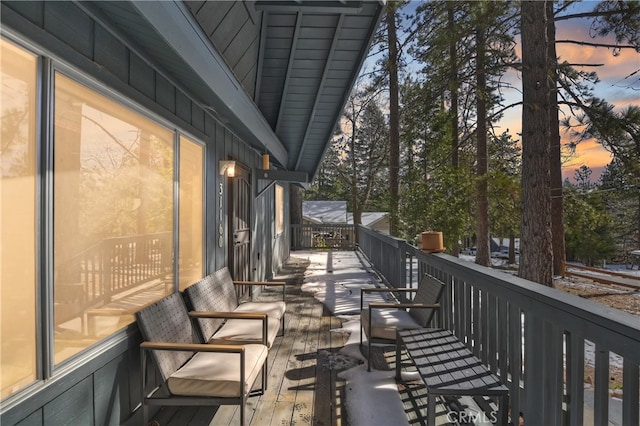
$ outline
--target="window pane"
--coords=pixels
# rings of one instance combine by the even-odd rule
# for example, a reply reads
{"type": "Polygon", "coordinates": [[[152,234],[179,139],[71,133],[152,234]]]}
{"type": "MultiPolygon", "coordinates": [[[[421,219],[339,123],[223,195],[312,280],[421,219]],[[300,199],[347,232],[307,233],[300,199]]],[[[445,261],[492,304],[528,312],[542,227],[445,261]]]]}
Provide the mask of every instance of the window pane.
{"type": "Polygon", "coordinates": [[[1,99],[0,106],[2,117],[0,147],[2,175],[0,181],[0,322],[1,344],[0,353],[1,399],[11,395],[36,379],[36,178],[36,88],[37,58],[5,40],[0,39],[0,95],[1,99]]]}
{"type": "Polygon", "coordinates": [[[180,137],[179,215],[179,286],[181,290],[203,277],[203,181],[204,177],[203,168],[203,159],[204,151],[203,147],[184,137],[180,137]]]}
{"type": "Polygon", "coordinates": [[[138,114],[57,73],[55,80],[54,191],[54,359],[57,364],[95,342],[134,321],[133,314],[142,306],[171,292],[173,280],[173,143],[174,133],[138,114]]]}

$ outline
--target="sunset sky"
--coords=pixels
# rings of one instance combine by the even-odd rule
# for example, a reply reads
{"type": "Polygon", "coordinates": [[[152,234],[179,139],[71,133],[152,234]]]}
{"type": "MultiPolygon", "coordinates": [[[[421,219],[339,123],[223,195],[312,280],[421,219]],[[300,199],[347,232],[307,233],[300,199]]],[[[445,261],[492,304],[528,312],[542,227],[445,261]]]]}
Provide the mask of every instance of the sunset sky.
{"type": "MultiPolygon", "coordinates": [[[[560,62],[604,64],[600,67],[587,67],[586,71],[596,71],[601,81],[594,88],[595,95],[613,104],[619,109],[634,105],[640,106],[640,54],[631,49],[622,50],[616,57],[611,49],[560,43],[556,46],[560,62]]],[[[563,164],[563,177],[572,178],[576,169],[585,164],[593,170],[592,179],[597,179],[606,165],[611,162],[611,155],[596,141],[590,140],[579,143],[575,153],[563,164]]],[[[591,19],[573,19],[558,22],[556,29],[556,40],[564,39],[613,43],[611,39],[591,39],[589,32],[591,19]]],[[[496,126],[496,131],[500,133],[507,128],[515,140],[520,140],[521,122],[522,111],[520,107],[515,107],[505,112],[503,119],[496,126]]],[[[504,92],[506,105],[521,101],[521,74],[512,70],[502,79],[518,89],[504,92]]],[[[591,11],[597,5],[597,1],[584,1],[574,5],[562,15],[591,11]]],[[[402,14],[412,14],[421,2],[413,0],[405,8],[402,14]]],[[[569,142],[569,135],[561,129],[561,134],[563,145],[569,142]]],[[[373,64],[365,65],[365,71],[371,71],[373,64]]],[[[516,45],[516,52],[520,57],[520,48],[516,45]]],[[[561,111],[561,120],[565,117],[561,111]]]]}
{"type": "MultiPolygon", "coordinates": [[[[622,50],[618,56],[614,56],[611,49],[560,43],[556,46],[560,62],[604,64],[604,66],[586,68],[587,71],[596,71],[601,81],[594,87],[596,96],[600,97],[613,104],[620,109],[633,105],[640,105],[640,54],[631,49],[622,50]]],[[[589,140],[579,144],[574,155],[569,158],[563,165],[563,176],[572,178],[576,169],[585,164],[593,170],[592,177],[597,179],[603,169],[611,160],[611,155],[596,140],[589,140]]],[[[558,22],[556,40],[569,39],[573,40],[596,41],[591,39],[589,34],[590,20],[585,18],[558,22]]],[[[504,128],[508,128],[515,138],[520,139],[517,135],[521,128],[521,107],[509,111],[499,125],[504,128]]],[[[572,12],[592,10],[598,2],[586,1],[575,6],[572,12]]],[[[513,73],[508,79],[517,87],[521,87],[520,74],[513,73]]],[[[569,140],[569,136],[561,129],[562,143],[566,144],[569,140]]],[[[513,93],[514,99],[521,95],[513,93]]],[[[613,40],[603,40],[611,44],[613,40]]],[[[561,111],[561,121],[563,116],[561,111]]]]}

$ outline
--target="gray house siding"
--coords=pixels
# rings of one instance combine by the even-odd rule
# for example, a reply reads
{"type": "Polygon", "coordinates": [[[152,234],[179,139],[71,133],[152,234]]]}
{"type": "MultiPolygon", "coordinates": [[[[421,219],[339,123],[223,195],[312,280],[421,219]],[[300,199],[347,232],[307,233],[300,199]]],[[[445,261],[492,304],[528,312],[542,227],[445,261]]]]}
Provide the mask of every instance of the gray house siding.
{"type": "MultiPolygon", "coordinates": [[[[74,71],[90,77],[114,92],[138,105],[141,109],[172,123],[177,128],[205,143],[206,169],[205,183],[206,191],[205,224],[205,274],[227,265],[227,246],[219,247],[217,235],[219,204],[218,188],[222,177],[218,173],[218,160],[232,158],[254,170],[261,165],[260,155],[191,99],[196,97],[185,92],[162,71],[162,64],[156,64],[134,51],[117,36],[118,32],[93,19],[80,5],[70,2],[20,2],[2,1],[0,8],[3,35],[13,38],[74,71]]],[[[140,423],[139,412],[132,414],[140,401],[139,345],[141,338],[136,326],[132,324],[93,347],[71,363],[58,369],[45,381],[37,382],[30,388],[2,402],[0,421],[1,425],[111,425],[140,423]]],[[[288,255],[288,188],[285,184],[285,232],[273,238],[273,208],[275,196],[273,186],[260,194],[260,182],[254,175],[253,260],[255,280],[271,277],[273,267],[279,267],[288,255]]],[[[223,208],[226,213],[226,197],[223,208]]]]}

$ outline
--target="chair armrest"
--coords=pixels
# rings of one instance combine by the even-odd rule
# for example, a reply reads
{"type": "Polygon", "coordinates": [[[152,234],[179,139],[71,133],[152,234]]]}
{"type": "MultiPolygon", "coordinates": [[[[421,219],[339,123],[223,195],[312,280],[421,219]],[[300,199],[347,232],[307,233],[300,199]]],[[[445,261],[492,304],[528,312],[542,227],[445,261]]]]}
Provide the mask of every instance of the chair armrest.
{"type": "Polygon", "coordinates": [[[368,308],[414,308],[435,309],[439,309],[441,304],[431,304],[409,303],[370,303],[368,308]]]}
{"type": "Polygon", "coordinates": [[[415,292],[419,289],[415,288],[365,288],[361,288],[361,293],[372,292],[415,292]]]}
{"type": "Polygon", "coordinates": [[[207,344],[180,343],[162,342],[155,342],[145,341],[140,344],[141,349],[154,350],[181,351],[196,352],[213,352],[236,353],[241,353],[245,351],[244,345],[229,345],[207,344]]]}
{"type": "Polygon", "coordinates": [[[287,283],[284,281],[233,281],[233,284],[239,286],[249,285],[250,286],[282,286],[282,300],[285,301],[286,287],[287,283]]]}
{"type": "Polygon", "coordinates": [[[225,312],[203,311],[191,311],[187,314],[192,318],[216,318],[235,319],[239,319],[262,320],[262,343],[267,347],[268,324],[268,314],[263,312],[225,312]]]}
{"type": "Polygon", "coordinates": [[[254,285],[273,286],[286,286],[286,282],[282,281],[233,281],[234,285],[254,285]]]}
{"type": "Polygon", "coordinates": [[[251,319],[256,320],[258,319],[263,320],[267,319],[268,315],[267,313],[259,312],[227,312],[205,311],[189,311],[189,316],[193,318],[213,318],[236,319],[251,319]]]}
{"type": "Polygon", "coordinates": [[[377,288],[379,287],[373,288],[361,288],[360,291],[361,292],[360,299],[360,310],[362,311],[364,308],[364,293],[372,293],[374,292],[379,293],[394,293],[396,292],[401,293],[416,292],[418,289],[410,288],[377,288]]]}

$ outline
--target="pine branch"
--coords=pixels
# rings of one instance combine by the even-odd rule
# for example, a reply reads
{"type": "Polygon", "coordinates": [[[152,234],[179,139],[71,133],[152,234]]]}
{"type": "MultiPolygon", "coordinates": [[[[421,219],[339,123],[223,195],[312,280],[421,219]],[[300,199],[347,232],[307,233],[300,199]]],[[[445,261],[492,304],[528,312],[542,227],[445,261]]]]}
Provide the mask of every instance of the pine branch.
{"type": "Polygon", "coordinates": [[[593,17],[595,18],[600,17],[620,15],[628,11],[622,10],[612,10],[608,11],[595,11],[573,14],[568,15],[556,16],[554,19],[555,22],[573,19],[582,18],[588,18],[593,17]]]}
{"type": "Polygon", "coordinates": [[[633,45],[621,45],[601,43],[594,43],[582,41],[570,40],[566,39],[564,40],[556,40],[555,43],[557,44],[561,43],[566,44],[575,44],[583,46],[601,47],[619,49],[633,49],[637,51],[638,47],[633,45]]]}
{"type": "Polygon", "coordinates": [[[573,63],[569,64],[564,64],[562,65],[567,65],[573,67],[601,67],[605,65],[606,64],[588,64],[576,63],[573,63]]]}

